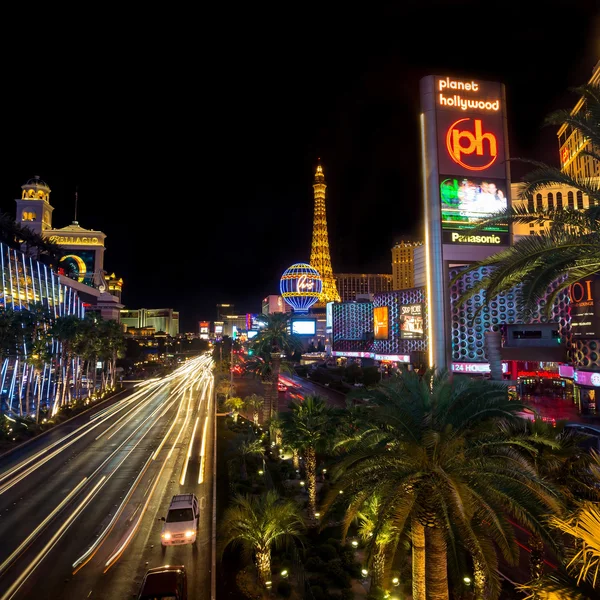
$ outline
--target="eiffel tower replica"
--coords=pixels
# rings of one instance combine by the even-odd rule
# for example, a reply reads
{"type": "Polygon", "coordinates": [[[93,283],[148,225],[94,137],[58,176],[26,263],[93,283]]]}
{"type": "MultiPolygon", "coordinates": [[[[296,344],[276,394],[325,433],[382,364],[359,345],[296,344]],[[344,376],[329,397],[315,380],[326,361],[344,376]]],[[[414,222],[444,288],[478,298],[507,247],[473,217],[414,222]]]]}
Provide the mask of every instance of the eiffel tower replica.
{"type": "Polygon", "coordinates": [[[329,248],[325,201],[326,191],[326,185],[322,167],[319,159],[313,184],[314,192],[314,211],[313,230],[310,263],[320,274],[322,278],[322,290],[318,302],[314,304],[312,308],[323,309],[328,302],[341,302],[333,274],[329,248]]]}

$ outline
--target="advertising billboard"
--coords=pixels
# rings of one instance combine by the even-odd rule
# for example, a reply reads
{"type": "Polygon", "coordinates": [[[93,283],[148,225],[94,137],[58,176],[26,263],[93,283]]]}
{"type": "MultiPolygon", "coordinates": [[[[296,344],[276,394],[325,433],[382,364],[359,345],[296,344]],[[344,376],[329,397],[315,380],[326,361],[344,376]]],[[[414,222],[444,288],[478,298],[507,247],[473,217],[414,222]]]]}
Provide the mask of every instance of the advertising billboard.
{"type": "MultiPolygon", "coordinates": [[[[483,228],[482,224],[489,216],[511,207],[508,132],[505,89],[503,83],[448,75],[427,75],[420,80],[420,135],[422,158],[422,183],[425,232],[424,236],[428,310],[423,312],[427,319],[427,359],[429,366],[451,368],[452,351],[450,299],[447,270],[450,264],[459,265],[475,263],[511,246],[510,226],[504,223],[483,228]]],[[[404,336],[425,336],[418,332],[420,319],[416,316],[416,324],[409,314],[404,321],[404,336]]]]}
{"type": "Polygon", "coordinates": [[[199,325],[199,329],[201,334],[208,334],[209,332],[209,322],[200,322],[199,325]]]}
{"type": "Polygon", "coordinates": [[[574,339],[596,339],[600,338],[600,277],[596,276],[592,276],[572,284],[569,288],[571,328],[571,333],[574,339]]]}
{"type": "Polygon", "coordinates": [[[508,194],[510,187],[507,175],[507,149],[504,126],[504,97],[503,84],[476,80],[462,80],[450,77],[434,77],[434,84],[437,142],[437,170],[439,174],[440,200],[442,215],[443,242],[447,244],[508,245],[508,225],[496,225],[481,231],[476,235],[468,235],[469,230],[492,214],[509,207],[508,194]]]}
{"type": "MultiPolygon", "coordinates": [[[[475,225],[488,218],[493,214],[501,210],[506,210],[508,206],[506,191],[506,180],[500,180],[476,176],[470,177],[440,176],[440,198],[442,214],[442,230],[454,230],[460,234],[468,232],[475,225]]],[[[495,224],[481,231],[482,236],[490,232],[497,232],[508,233],[508,224],[495,224]]],[[[459,237],[445,234],[444,241],[456,241],[459,237]]],[[[494,235],[492,234],[488,243],[500,243],[494,241],[494,235]]]]}
{"type": "Polygon", "coordinates": [[[333,322],[333,302],[328,302],[326,305],[326,330],[330,333],[332,328],[333,322]]]}
{"type": "Polygon", "coordinates": [[[404,305],[400,307],[400,339],[422,339],[424,334],[423,311],[423,304],[418,304],[404,305]]]}
{"type": "Polygon", "coordinates": [[[387,306],[380,307],[376,307],[373,309],[374,329],[374,340],[387,340],[389,337],[389,326],[388,315],[389,311],[387,306]]]}
{"type": "Polygon", "coordinates": [[[316,319],[292,319],[291,326],[292,334],[301,335],[316,335],[316,319]]]}

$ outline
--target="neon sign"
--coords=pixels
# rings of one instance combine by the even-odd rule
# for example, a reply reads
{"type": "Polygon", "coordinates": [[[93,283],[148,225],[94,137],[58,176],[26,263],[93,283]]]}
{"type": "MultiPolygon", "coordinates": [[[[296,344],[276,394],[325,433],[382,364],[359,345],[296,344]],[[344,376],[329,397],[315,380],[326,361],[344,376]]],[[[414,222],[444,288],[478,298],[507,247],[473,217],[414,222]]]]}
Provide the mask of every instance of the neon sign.
{"type": "Polygon", "coordinates": [[[58,244],[79,245],[102,245],[98,237],[76,236],[64,236],[54,235],[49,238],[51,242],[58,244]]]}
{"type": "Polygon", "coordinates": [[[439,90],[438,102],[440,106],[452,108],[459,108],[464,111],[471,110],[484,110],[496,112],[500,110],[500,99],[490,100],[486,100],[474,98],[463,98],[460,94],[455,94],[451,96],[444,95],[443,90],[453,90],[469,92],[480,92],[480,84],[474,81],[466,82],[454,80],[448,77],[438,80],[438,92],[439,90]]]}
{"type": "Polygon", "coordinates": [[[446,147],[450,156],[454,162],[466,169],[473,171],[481,171],[490,167],[496,160],[498,156],[498,145],[496,136],[491,133],[483,133],[482,126],[482,121],[479,119],[473,119],[474,123],[474,133],[467,130],[459,130],[457,127],[461,122],[472,120],[469,118],[463,118],[454,122],[449,128],[446,135],[446,147]],[[486,164],[478,166],[466,164],[462,159],[462,155],[469,155],[484,156],[484,142],[488,141],[488,155],[490,159],[486,164]],[[466,140],[467,144],[463,145],[462,140],[466,140]]]}
{"type": "Polygon", "coordinates": [[[451,242],[474,244],[501,244],[502,240],[500,236],[496,235],[462,235],[456,232],[452,232],[451,237],[451,242]]]}
{"type": "Polygon", "coordinates": [[[297,287],[298,291],[312,291],[314,286],[314,280],[309,278],[305,275],[301,275],[297,282],[297,287]]]}

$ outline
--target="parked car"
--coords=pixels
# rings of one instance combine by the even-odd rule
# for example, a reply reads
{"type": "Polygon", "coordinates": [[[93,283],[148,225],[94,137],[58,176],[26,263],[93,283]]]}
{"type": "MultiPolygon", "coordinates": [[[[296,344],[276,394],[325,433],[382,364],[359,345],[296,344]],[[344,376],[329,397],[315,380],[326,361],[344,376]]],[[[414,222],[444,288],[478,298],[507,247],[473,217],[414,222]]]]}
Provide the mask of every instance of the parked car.
{"type": "Polygon", "coordinates": [[[161,543],[163,547],[173,545],[195,543],[197,537],[199,522],[199,506],[197,498],[194,494],[181,494],[173,496],[166,517],[161,517],[164,522],[161,534],[161,543]]]}
{"type": "Polygon", "coordinates": [[[138,595],[137,600],[187,600],[187,574],[184,565],[167,565],[154,568],[148,570],[145,575],[138,595]]]}

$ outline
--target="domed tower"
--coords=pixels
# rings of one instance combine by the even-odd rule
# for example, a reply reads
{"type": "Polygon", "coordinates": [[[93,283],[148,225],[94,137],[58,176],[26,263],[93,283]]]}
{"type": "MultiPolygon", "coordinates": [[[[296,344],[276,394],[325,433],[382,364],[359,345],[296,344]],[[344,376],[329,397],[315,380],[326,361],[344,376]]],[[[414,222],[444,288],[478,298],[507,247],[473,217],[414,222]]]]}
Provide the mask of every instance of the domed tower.
{"type": "Polygon", "coordinates": [[[54,209],[49,202],[50,188],[40,177],[36,175],[21,186],[22,192],[21,198],[15,200],[17,205],[16,210],[16,224],[27,227],[40,236],[44,230],[52,229],[52,213],[54,209]]]}

